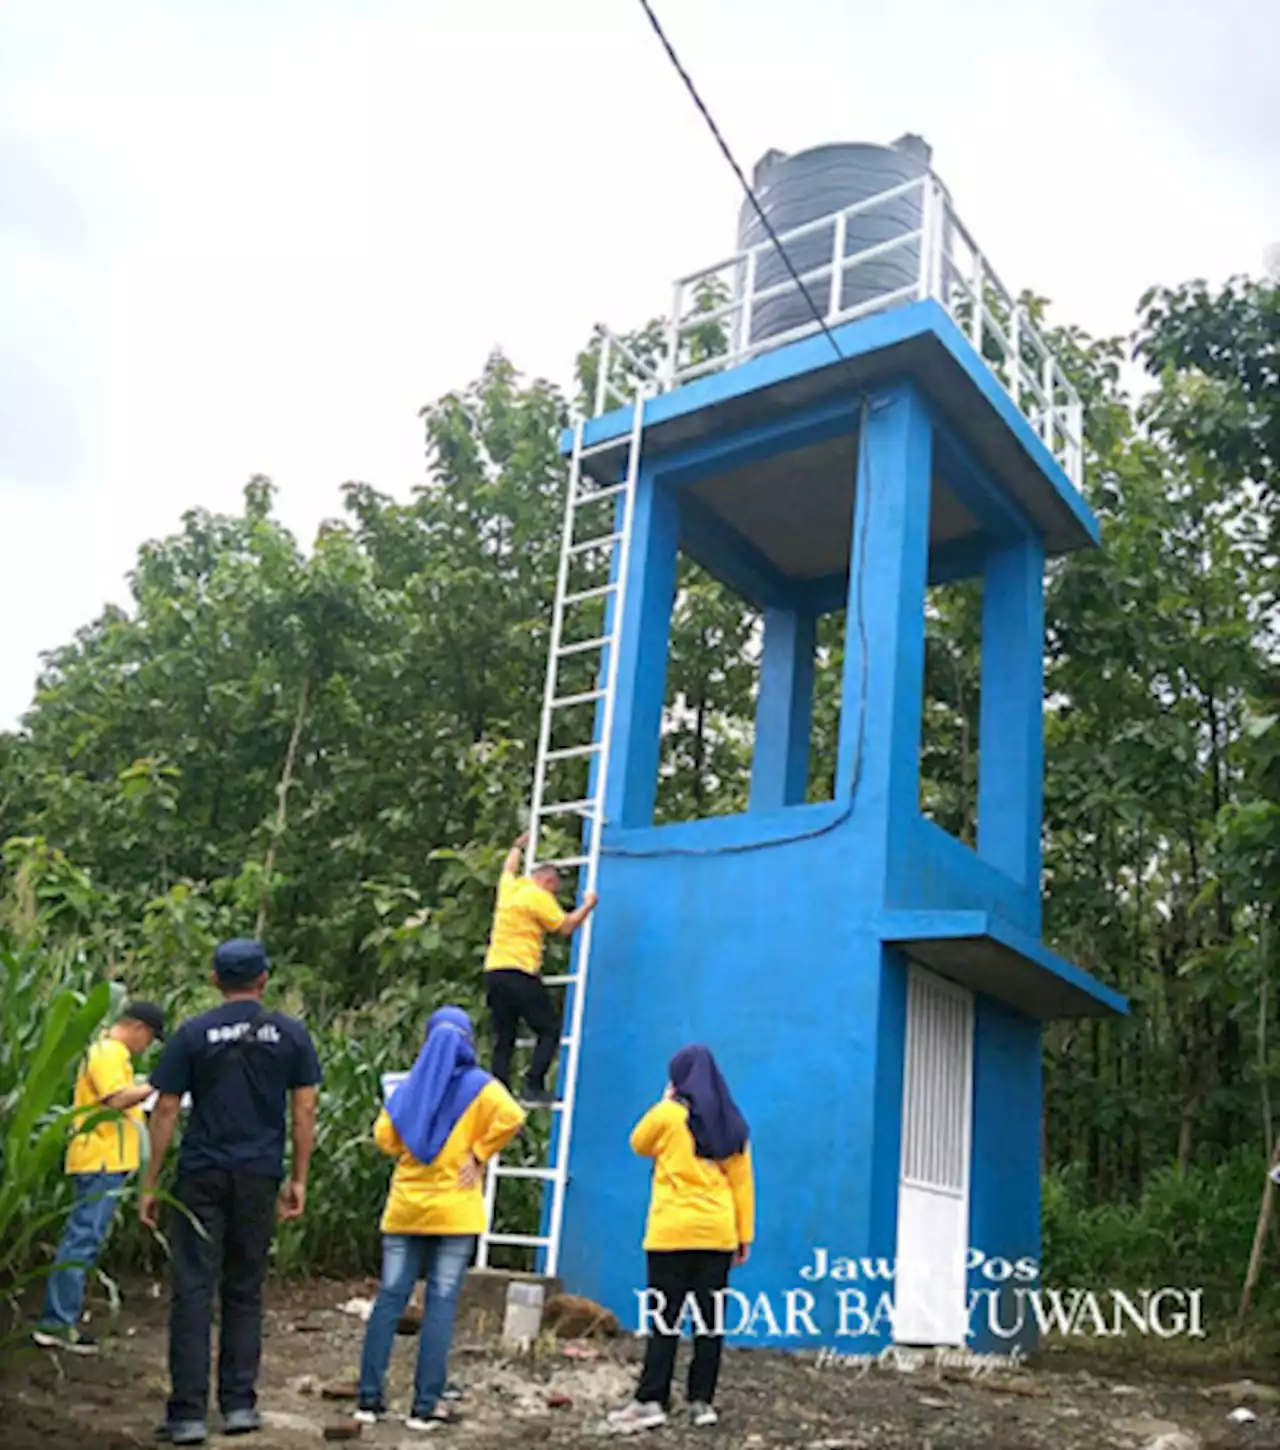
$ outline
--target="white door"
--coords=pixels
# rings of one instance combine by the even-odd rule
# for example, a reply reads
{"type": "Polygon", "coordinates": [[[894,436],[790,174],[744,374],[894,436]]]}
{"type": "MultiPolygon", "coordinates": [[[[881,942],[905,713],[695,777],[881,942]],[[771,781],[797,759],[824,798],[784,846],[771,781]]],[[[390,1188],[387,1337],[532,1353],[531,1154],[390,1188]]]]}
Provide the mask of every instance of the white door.
{"type": "Polygon", "coordinates": [[[973,995],[912,965],[909,973],[905,1047],[901,1159],[895,1275],[894,1340],[911,1345],[964,1345],[966,1330],[966,1280],[972,1107],[973,995]]]}

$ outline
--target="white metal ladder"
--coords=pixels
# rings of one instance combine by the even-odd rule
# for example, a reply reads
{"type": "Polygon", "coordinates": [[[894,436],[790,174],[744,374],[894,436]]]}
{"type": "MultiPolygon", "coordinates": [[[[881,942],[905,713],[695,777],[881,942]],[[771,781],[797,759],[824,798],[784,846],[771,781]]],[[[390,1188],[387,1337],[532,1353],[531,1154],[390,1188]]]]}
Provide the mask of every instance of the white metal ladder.
{"type": "MultiPolygon", "coordinates": [[[[596,891],[608,776],[625,588],[647,396],[642,388],[631,400],[632,424],[622,482],[596,487],[582,466],[594,453],[617,450],[618,439],[594,448],[583,448],[584,419],[575,424],[532,797],[527,870],[540,863],[578,871],[581,895],[596,891]],[[580,817],[582,824],[581,854],[537,862],[543,823],[556,816],[580,817]],[[586,795],[572,800],[547,799],[549,767],[571,760],[587,760],[589,774],[586,795]],[[571,710],[594,705],[591,740],[556,746],[555,725],[571,710]],[[595,688],[558,693],[565,660],[598,657],[595,688]],[[607,553],[608,581],[583,588],[569,587],[575,559],[607,553]],[[604,627],[586,638],[575,638],[571,622],[578,606],[604,600],[604,627]],[[609,530],[577,538],[578,514],[584,508],[594,511],[609,498],[615,500],[609,530]]],[[[508,1166],[496,1155],[487,1174],[485,1192],[487,1230],[480,1238],[476,1265],[486,1267],[491,1245],[512,1245],[543,1251],[542,1272],[550,1278],[557,1272],[572,1133],[583,1020],[595,916],[593,912],[576,934],[570,974],[543,977],[547,986],[565,986],[567,1029],[562,1027],[559,1088],[545,1166],[508,1166]],[[503,1179],[537,1179],[551,1186],[550,1210],[543,1197],[544,1233],[524,1234],[492,1232],[498,1182],[503,1179]]],[[[600,368],[608,367],[607,346],[601,348],[600,368]]],[[[606,383],[603,375],[596,408],[606,383]]]]}

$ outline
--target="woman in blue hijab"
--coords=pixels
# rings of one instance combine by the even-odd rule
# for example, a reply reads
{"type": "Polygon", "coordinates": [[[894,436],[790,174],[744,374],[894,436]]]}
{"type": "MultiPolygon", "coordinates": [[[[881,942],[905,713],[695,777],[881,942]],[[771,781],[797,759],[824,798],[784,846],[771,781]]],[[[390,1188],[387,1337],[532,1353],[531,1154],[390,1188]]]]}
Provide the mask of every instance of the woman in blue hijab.
{"type": "Polygon", "coordinates": [[[382,1219],[383,1258],[380,1288],[367,1327],[363,1348],[356,1419],[371,1424],[387,1415],[383,1384],[397,1327],[419,1278],[426,1278],[426,1296],[408,1429],[427,1430],[459,1418],[443,1399],[457,1298],[479,1234],[484,1231],[483,1166],[515,1136],[525,1120],[524,1112],[501,1084],[477,1066],[472,1025],[465,1011],[449,1005],[430,1017],[424,1044],[408,1077],[390,1093],[373,1129],[377,1147],[397,1160],[382,1219]]]}
{"type": "Polygon", "coordinates": [[[653,1160],[650,1203],[644,1245],[647,1257],[651,1331],[635,1401],[608,1416],[611,1426],[622,1433],[657,1427],[666,1421],[681,1322],[690,1315],[695,1337],[686,1397],[693,1426],[713,1426],[718,1417],[713,1405],[722,1348],[723,1298],[731,1266],[745,1263],[754,1237],[754,1181],[747,1126],[708,1047],[693,1044],[678,1051],[669,1062],[669,1082],[662,1100],[645,1114],[630,1135],[633,1152],[653,1160]]]}

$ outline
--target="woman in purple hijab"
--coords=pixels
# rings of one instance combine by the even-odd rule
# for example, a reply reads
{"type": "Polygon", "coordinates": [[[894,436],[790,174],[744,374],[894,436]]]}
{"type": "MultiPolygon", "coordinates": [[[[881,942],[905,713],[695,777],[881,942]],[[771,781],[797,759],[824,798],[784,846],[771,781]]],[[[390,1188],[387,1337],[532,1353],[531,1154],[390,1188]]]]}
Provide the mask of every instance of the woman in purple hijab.
{"type": "Polygon", "coordinates": [[[713,1405],[722,1348],[723,1299],[731,1266],[745,1263],[754,1237],[754,1181],[747,1125],[708,1047],[696,1044],[680,1049],[669,1062],[669,1083],[661,1101],[647,1112],[631,1133],[632,1151],[653,1161],[650,1203],[644,1243],[648,1267],[650,1330],[642,1374],[634,1402],[608,1416],[613,1428],[624,1433],[665,1424],[681,1324],[689,1319],[695,1338],[687,1395],[690,1419],[695,1426],[713,1426],[718,1417],[713,1405]]]}
{"type": "Polygon", "coordinates": [[[748,1128],[709,1049],[699,1044],[681,1048],[671,1059],[668,1068],[673,1098],[688,1108],[688,1121],[698,1157],[724,1161],[744,1151],[748,1140],[748,1128]]]}
{"type": "Polygon", "coordinates": [[[483,1166],[509,1142],[525,1121],[525,1114],[499,1081],[477,1066],[471,1021],[465,1012],[452,1006],[438,1009],[429,1020],[424,1044],[408,1077],[390,1093],[374,1127],[375,1144],[396,1163],[382,1219],[383,1265],[378,1295],[367,1326],[360,1371],[356,1420],[373,1424],[387,1414],[384,1383],[397,1326],[419,1278],[426,1279],[425,1306],[408,1429],[431,1430],[458,1418],[444,1397],[456,1302],[478,1235],[484,1228],[483,1166]]]}

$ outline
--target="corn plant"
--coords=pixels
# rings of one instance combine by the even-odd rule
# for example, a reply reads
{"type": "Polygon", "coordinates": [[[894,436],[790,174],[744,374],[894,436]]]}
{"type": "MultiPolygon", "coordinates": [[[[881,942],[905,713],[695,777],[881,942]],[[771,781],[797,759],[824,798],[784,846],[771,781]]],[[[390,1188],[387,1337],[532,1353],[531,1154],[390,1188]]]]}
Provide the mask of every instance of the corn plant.
{"type": "MultiPolygon", "coordinates": [[[[56,1223],[66,1209],[60,1164],[76,1114],[68,1103],[75,1067],[118,1000],[118,988],[106,981],[96,981],[73,945],[47,952],[0,937],[0,1102],[0,1281],[11,1294],[42,1271],[33,1267],[36,1240],[56,1223]]],[[[120,1115],[104,1110],[91,1116],[85,1126],[120,1115]]]]}

